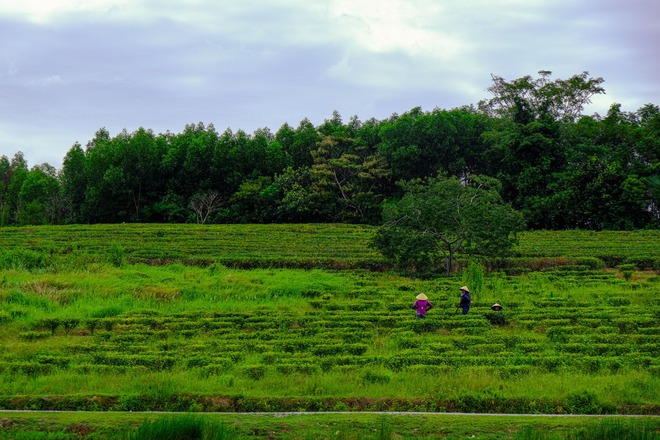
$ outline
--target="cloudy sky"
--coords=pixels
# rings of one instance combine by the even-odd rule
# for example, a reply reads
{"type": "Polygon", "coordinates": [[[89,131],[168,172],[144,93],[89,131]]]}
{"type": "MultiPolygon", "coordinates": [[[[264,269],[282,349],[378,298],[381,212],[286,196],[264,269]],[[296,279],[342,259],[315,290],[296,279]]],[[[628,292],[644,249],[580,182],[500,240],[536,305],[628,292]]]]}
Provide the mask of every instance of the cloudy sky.
{"type": "Polygon", "coordinates": [[[220,133],[227,128],[249,132],[266,127],[275,132],[286,122],[296,128],[304,117],[317,126],[337,110],[346,122],[354,114],[361,120],[382,119],[418,106],[427,112],[436,107],[449,109],[487,98],[492,74],[511,80],[543,70],[553,71],[552,78],[566,78],[584,71],[605,80],[606,95],[598,96],[586,112],[604,114],[613,102],[621,103],[624,111],[635,111],[649,102],[660,106],[660,0],[2,0],[0,7],[0,154],[10,157],[22,150],[30,167],[45,162],[60,168],[63,157],[75,142],[85,146],[99,128],[105,127],[113,137],[123,129],[132,132],[143,126],[157,133],[181,133],[187,123],[212,123],[220,133]]]}

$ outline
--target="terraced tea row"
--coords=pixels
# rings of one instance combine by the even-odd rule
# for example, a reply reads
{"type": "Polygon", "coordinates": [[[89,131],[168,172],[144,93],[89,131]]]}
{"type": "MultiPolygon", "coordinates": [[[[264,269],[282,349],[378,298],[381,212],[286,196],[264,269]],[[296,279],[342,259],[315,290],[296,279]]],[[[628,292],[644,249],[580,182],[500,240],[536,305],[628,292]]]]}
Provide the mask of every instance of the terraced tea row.
{"type": "Polygon", "coordinates": [[[326,372],[348,366],[383,368],[394,372],[416,366],[459,367],[493,367],[503,375],[535,369],[542,371],[617,371],[624,368],[642,368],[659,372],[660,346],[657,340],[659,309],[607,307],[593,308],[555,307],[551,314],[539,309],[523,307],[506,314],[492,312],[483,307],[476,307],[470,315],[434,316],[422,321],[413,319],[404,303],[390,303],[386,310],[352,310],[348,301],[341,309],[333,308],[331,302],[312,313],[299,314],[259,312],[243,313],[197,312],[168,316],[152,313],[73,322],[53,319],[40,321],[32,330],[21,333],[12,350],[0,355],[0,367],[7,373],[46,374],[56,369],[70,369],[77,372],[94,370],[105,371],[110,367],[137,368],[157,371],[176,368],[199,370],[200,374],[222,374],[244,368],[255,381],[268,373],[284,374],[326,372]],[[33,341],[50,339],[49,349],[32,350],[33,341]],[[517,334],[516,326],[532,333],[517,334]]]}
{"type": "MultiPolygon", "coordinates": [[[[176,261],[195,264],[228,263],[242,267],[324,267],[328,268],[385,267],[382,257],[367,244],[375,232],[374,227],[341,224],[230,225],[123,224],[117,225],[85,225],[0,228],[0,241],[5,252],[15,250],[44,252],[50,255],[71,255],[86,254],[106,257],[113,252],[118,252],[129,261],[161,264],[176,261]]],[[[520,267],[534,270],[575,265],[596,268],[600,265],[615,267],[623,263],[629,263],[641,268],[660,268],[660,232],[651,230],[633,232],[553,231],[524,232],[521,236],[519,245],[514,249],[519,258],[495,262],[506,267],[520,267]]]]}

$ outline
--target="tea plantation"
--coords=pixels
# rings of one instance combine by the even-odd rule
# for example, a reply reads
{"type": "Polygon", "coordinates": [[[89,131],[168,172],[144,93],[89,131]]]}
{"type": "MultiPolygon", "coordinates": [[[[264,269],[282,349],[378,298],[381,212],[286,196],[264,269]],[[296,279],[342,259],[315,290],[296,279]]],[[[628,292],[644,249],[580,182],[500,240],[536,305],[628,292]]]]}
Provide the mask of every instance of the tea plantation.
{"type": "Polygon", "coordinates": [[[466,261],[457,275],[429,280],[411,278],[392,272],[367,245],[372,228],[335,225],[281,225],[275,226],[117,225],[16,228],[0,229],[0,376],[0,409],[126,411],[260,412],[265,411],[401,411],[660,415],[660,277],[656,265],[660,236],[655,230],[625,236],[626,248],[616,233],[605,233],[596,253],[579,231],[545,233],[525,233],[515,258],[500,262],[466,261]],[[416,319],[411,306],[418,292],[426,292],[434,306],[425,320],[416,319]],[[458,287],[465,284],[471,287],[473,306],[468,315],[457,313],[458,287]],[[505,306],[501,313],[489,309],[495,301],[505,306]],[[561,243],[582,242],[582,250],[561,243]]]}

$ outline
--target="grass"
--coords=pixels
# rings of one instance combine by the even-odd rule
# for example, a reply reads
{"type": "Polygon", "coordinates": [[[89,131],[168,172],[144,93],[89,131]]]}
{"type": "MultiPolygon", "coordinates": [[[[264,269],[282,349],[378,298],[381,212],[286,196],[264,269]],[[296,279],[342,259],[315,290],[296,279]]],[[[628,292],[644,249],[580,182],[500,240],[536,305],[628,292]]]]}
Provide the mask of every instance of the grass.
{"type": "Polygon", "coordinates": [[[465,416],[441,414],[408,414],[394,415],[372,414],[290,414],[274,415],[252,414],[182,414],[90,413],[66,413],[0,413],[3,428],[0,432],[0,439],[12,439],[21,438],[98,439],[156,438],[150,436],[167,426],[171,431],[189,426],[207,428],[207,432],[214,430],[216,438],[239,439],[282,439],[293,440],[316,439],[363,439],[427,439],[436,438],[453,439],[476,438],[487,440],[504,439],[601,439],[644,440],[657,439],[660,422],[657,418],[638,418],[630,419],[591,417],[571,417],[565,418],[524,416],[520,417],[504,416],[465,416]],[[144,433],[145,437],[138,437],[137,433],[144,433]]]}
{"type": "Polygon", "coordinates": [[[247,271],[216,266],[206,267],[130,265],[85,271],[6,271],[0,293],[6,323],[0,330],[4,352],[0,357],[0,366],[6,379],[0,386],[0,396],[58,396],[66,402],[76,396],[120,396],[120,401],[107,403],[105,407],[119,409],[144,408],[177,409],[207,404],[176,397],[184,395],[203,396],[222,394],[248,409],[288,407],[294,399],[306,399],[302,406],[331,408],[342,398],[345,405],[355,405],[358,398],[373,400],[358,407],[452,408],[499,411],[506,402],[517,402],[521,411],[579,412],[648,411],[657,406],[657,339],[658,287],[651,273],[628,282],[608,272],[542,272],[512,277],[500,275],[487,276],[480,291],[475,290],[473,311],[465,317],[454,314],[455,296],[451,291],[470,279],[415,280],[391,274],[348,271],[257,269],[247,271]],[[416,291],[427,291],[436,305],[424,322],[417,322],[408,309],[416,291]],[[506,306],[502,325],[490,324],[488,305],[497,302],[506,306]],[[432,379],[419,386],[419,374],[428,374],[432,379]],[[63,324],[53,329],[43,323],[55,320],[63,324]],[[88,327],[89,321],[98,321],[93,335],[88,327]],[[68,319],[77,324],[66,330],[68,319]],[[581,402],[580,393],[590,393],[581,402]]]}
{"type": "MultiPolygon", "coordinates": [[[[375,256],[363,248],[369,228],[328,225],[280,225],[276,227],[171,225],[78,226],[0,229],[3,250],[0,289],[0,409],[105,411],[109,421],[106,429],[93,412],[29,417],[16,412],[0,414],[0,435],[34,438],[108,438],[103,432],[126,437],[142,429],[156,432],[161,424],[207,426],[197,417],[161,421],[158,414],[134,418],[120,411],[226,412],[235,414],[202,414],[214,427],[204,429],[239,438],[433,438],[443,434],[449,438],[567,438],[584,430],[612,432],[628,428],[600,423],[600,419],[492,418],[454,418],[449,415],[411,415],[417,411],[448,412],[621,414],[658,415],[660,276],[653,270],[596,269],[590,265],[535,261],[536,270],[486,272],[475,260],[455,276],[424,280],[365,269],[375,256]],[[244,418],[235,412],[275,411],[345,411],[334,415],[244,418]],[[410,307],[416,293],[426,292],[435,306],[426,320],[416,320],[410,307]],[[459,285],[471,285],[473,305],[469,315],[455,314],[459,285]],[[359,411],[405,411],[408,416],[375,417],[359,411]],[[296,261],[290,268],[253,263],[279,260],[296,261]],[[102,242],[113,236],[113,255],[107,256],[102,242]],[[489,310],[495,301],[505,306],[502,314],[489,310]]],[[[523,236],[521,256],[551,255],[552,242],[591,240],[580,232],[539,233],[539,248],[524,243],[535,235],[523,236]]],[[[640,259],[659,240],[652,230],[623,236],[640,259]]],[[[622,250],[615,234],[602,234],[601,252],[613,262],[622,250]]],[[[658,434],[654,417],[631,430],[645,433],[658,434]]],[[[574,258],[590,258],[596,244],[572,250],[574,258]]]]}

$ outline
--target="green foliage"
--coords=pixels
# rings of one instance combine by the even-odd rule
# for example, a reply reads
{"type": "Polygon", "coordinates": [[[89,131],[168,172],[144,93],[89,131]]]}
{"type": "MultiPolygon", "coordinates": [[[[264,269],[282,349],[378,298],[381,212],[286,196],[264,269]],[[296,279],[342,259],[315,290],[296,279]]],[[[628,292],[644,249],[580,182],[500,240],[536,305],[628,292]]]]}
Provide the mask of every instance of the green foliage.
{"type": "Polygon", "coordinates": [[[635,264],[626,263],[628,264],[622,264],[618,266],[618,268],[626,280],[629,281],[632,277],[637,268],[635,264]]]}
{"type": "Polygon", "coordinates": [[[107,250],[107,259],[109,263],[116,267],[121,267],[125,263],[126,257],[126,252],[123,246],[122,247],[119,243],[113,242],[107,250]]]}
{"type": "Polygon", "coordinates": [[[19,269],[32,270],[47,267],[48,263],[48,256],[43,252],[35,251],[27,249],[15,249],[11,250],[4,250],[0,251],[0,268],[5,270],[14,269],[19,269]]]}
{"type": "Polygon", "coordinates": [[[516,233],[522,230],[522,217],[503,202],[496,190],[496,181],[472,175],[469,183],[465,184],[454,178],[446,178],[441,176],[426,182],[414,181],[406,184],[406,193],[400,201],[388,205],[384,212],[385,223],[377,232],[371,244],[402,269],[412,268],[417,271],[430,272],[438,262],[443,261],[445,270],[448,275],[452,273],[456,256],[460,253],[477,254],[493,257],[506,255],[516,242],[516,233]]]}
{"type": "Polygon", "coordinates": [[[391,382],[392,378],[390,373],[386,371],[381,371],[381,372],[370,369],[361,372],[361,378],[365,383],[370,384],[385,384],[391,382]]]}
{"type": "Polygon", "coordinates": [[[258,380],[262,378],[266,373],[266,368],[264,365],[257,364],[253,365],[246,365],[242,367],[241,372],[243,374],[247,377],[253,380],[258,380]]]}
{"type": "Polygon", "coordinates": [[[62,325],[62,320],[58,318],[43,318],[38,324],[39,327],[44,328],[50,330],[52,335],[55,335],[56,330],[62,325]]]}
{"type": "Polygon", "coordinates": [[[231,430],[222,423],[215,422],[206,417],[191,415],[172,415],[168,416],[161,416],[153,420],[146,420],[136,429],[125,434],[121,439],[130,440],[147,440],[151,439],[156,440],[219,440],[235,438],[231,430]]]}
{"type": "Polygon", "coordinates": [[[485,279],[485,272],[483,267],[479,264],[473,261],[469,261],[467,268],[463,272],[463,284],[469,286],[472,296],[475,297],[481,293],[484,285],[485,279]]]}
{"type": "MultiPolygon", "coordinates": [[[[213,411],[329,409],[424,410],[506,412],[657,413],[658,333],[658,275],[641,269],[626,283],[617,271],[601,270],[602,260],[577,255],[570,258],[537,256],[512,262],[535,269],[513,277],[476,263],[489,260],[472,258],[460,277],[427,280],[405,277],[392,272],[344,270],[253,268],[245,271],[218,264],[206,267],[179,264],[59,265],[45,271],[8,270],[0,286],[0,304],[5,317],[0,340],[0,406],[7,409],[182,410],[213,411]],[[472,290],[480,286],[469,315],[455,314],[456,289],[467,279],[472,290]],[[419,291],[427,292],[435,306],[426,320],[416,319],[410,305],[419,291]],[[505,306],[502,314],[489,310],[494,301],[505,306]],[[419,376],[425,374],[435,379],[419,384],[419,376]]],[[[292,225],[273,227],[265,238],[252,227],[228,228],[204,225],[209,241],[219,241],[225,231],[241,237],[241,248],[265,248],[277,256],[273,242],[287,243],[277,231],[292,237],[305,234],[316,250],[298,249],[310,261],[327,252],[348,253],[340,243],[365,243],[371,228],[345,228],[292,225]]],[[[93,238],[112,235],[128,249],[140,247],[145,256],[163,240],[178,244],[176,251],[184,258],[201,248],[175,237],[197,233],[199,225],[168,229],[165,225],[124,225],[115,228],[97,227],[93,238]]],[[[562,242],[583,243],[583,256],[596,246],[582,230],[551,234],[553,242],[547,241],[548,233],[524,234],[523,240],[538,238],[538,247],[528,244],[522,250],[562,249],[562,242]]],[[[93,248],[95,243],[72,239],[70,227],[57,228],[67,236],[58,236],[53,228],[35,227],[31,234],[34,246],[47,241],[59,259],[74,253],[57,255],[58,241],[93,248]]],[[[635,253],[652,246],[658,235],[648,231],[637,234],[620,234],[635,253]]],[[[599,253],[619,253],[617,235],[592,233],[604,240],[598,244],[599,253]]],[[[6,243],[15,247],[21,236],[9,235],[6,243]]]]}
{"type": "Polygon", "coordinates": [[[543,229],[635,230],[660,226],[658,195],[658,158],[660,131],[660,108],[650,103],[633,112],[624,112],[619,104],[612,104],[606,116],[584,116],[582,112],[593,96],[604,93],[603,79],[590,77],[587,71],[564,79],[551,79],[551,72],[542,70],[536,78],[528,75],[510,81],[493,74],[492,97],[474,106],[426,111],[416,107],[382,120],[359,121],[356,116],[345,122],[337,112],[317,127],[304,118],[296,129],[285,123],[274,135],[266,127],[249,134],[242,130],[218,133],[212,124],[187,124],[181,133],[160,133],[141,127],[130,133],[124,130],[113,136],[104,128],[98,130],[84,149],[77,143],[65,154],[61,171],[45,163],[29,169],[22,153],[16,153],[12,159],[0,155],[0,226],[11,225],[122,223],[127,222],[271,223],[328,222],[379,224],[384,201],[398,201],[403,195],[396,182],[429,179],[441,173],[465,182],[471,174],[496,178],[502,183],[498,191],[504,202],[523,214],[528,228],[543,229]]]}

